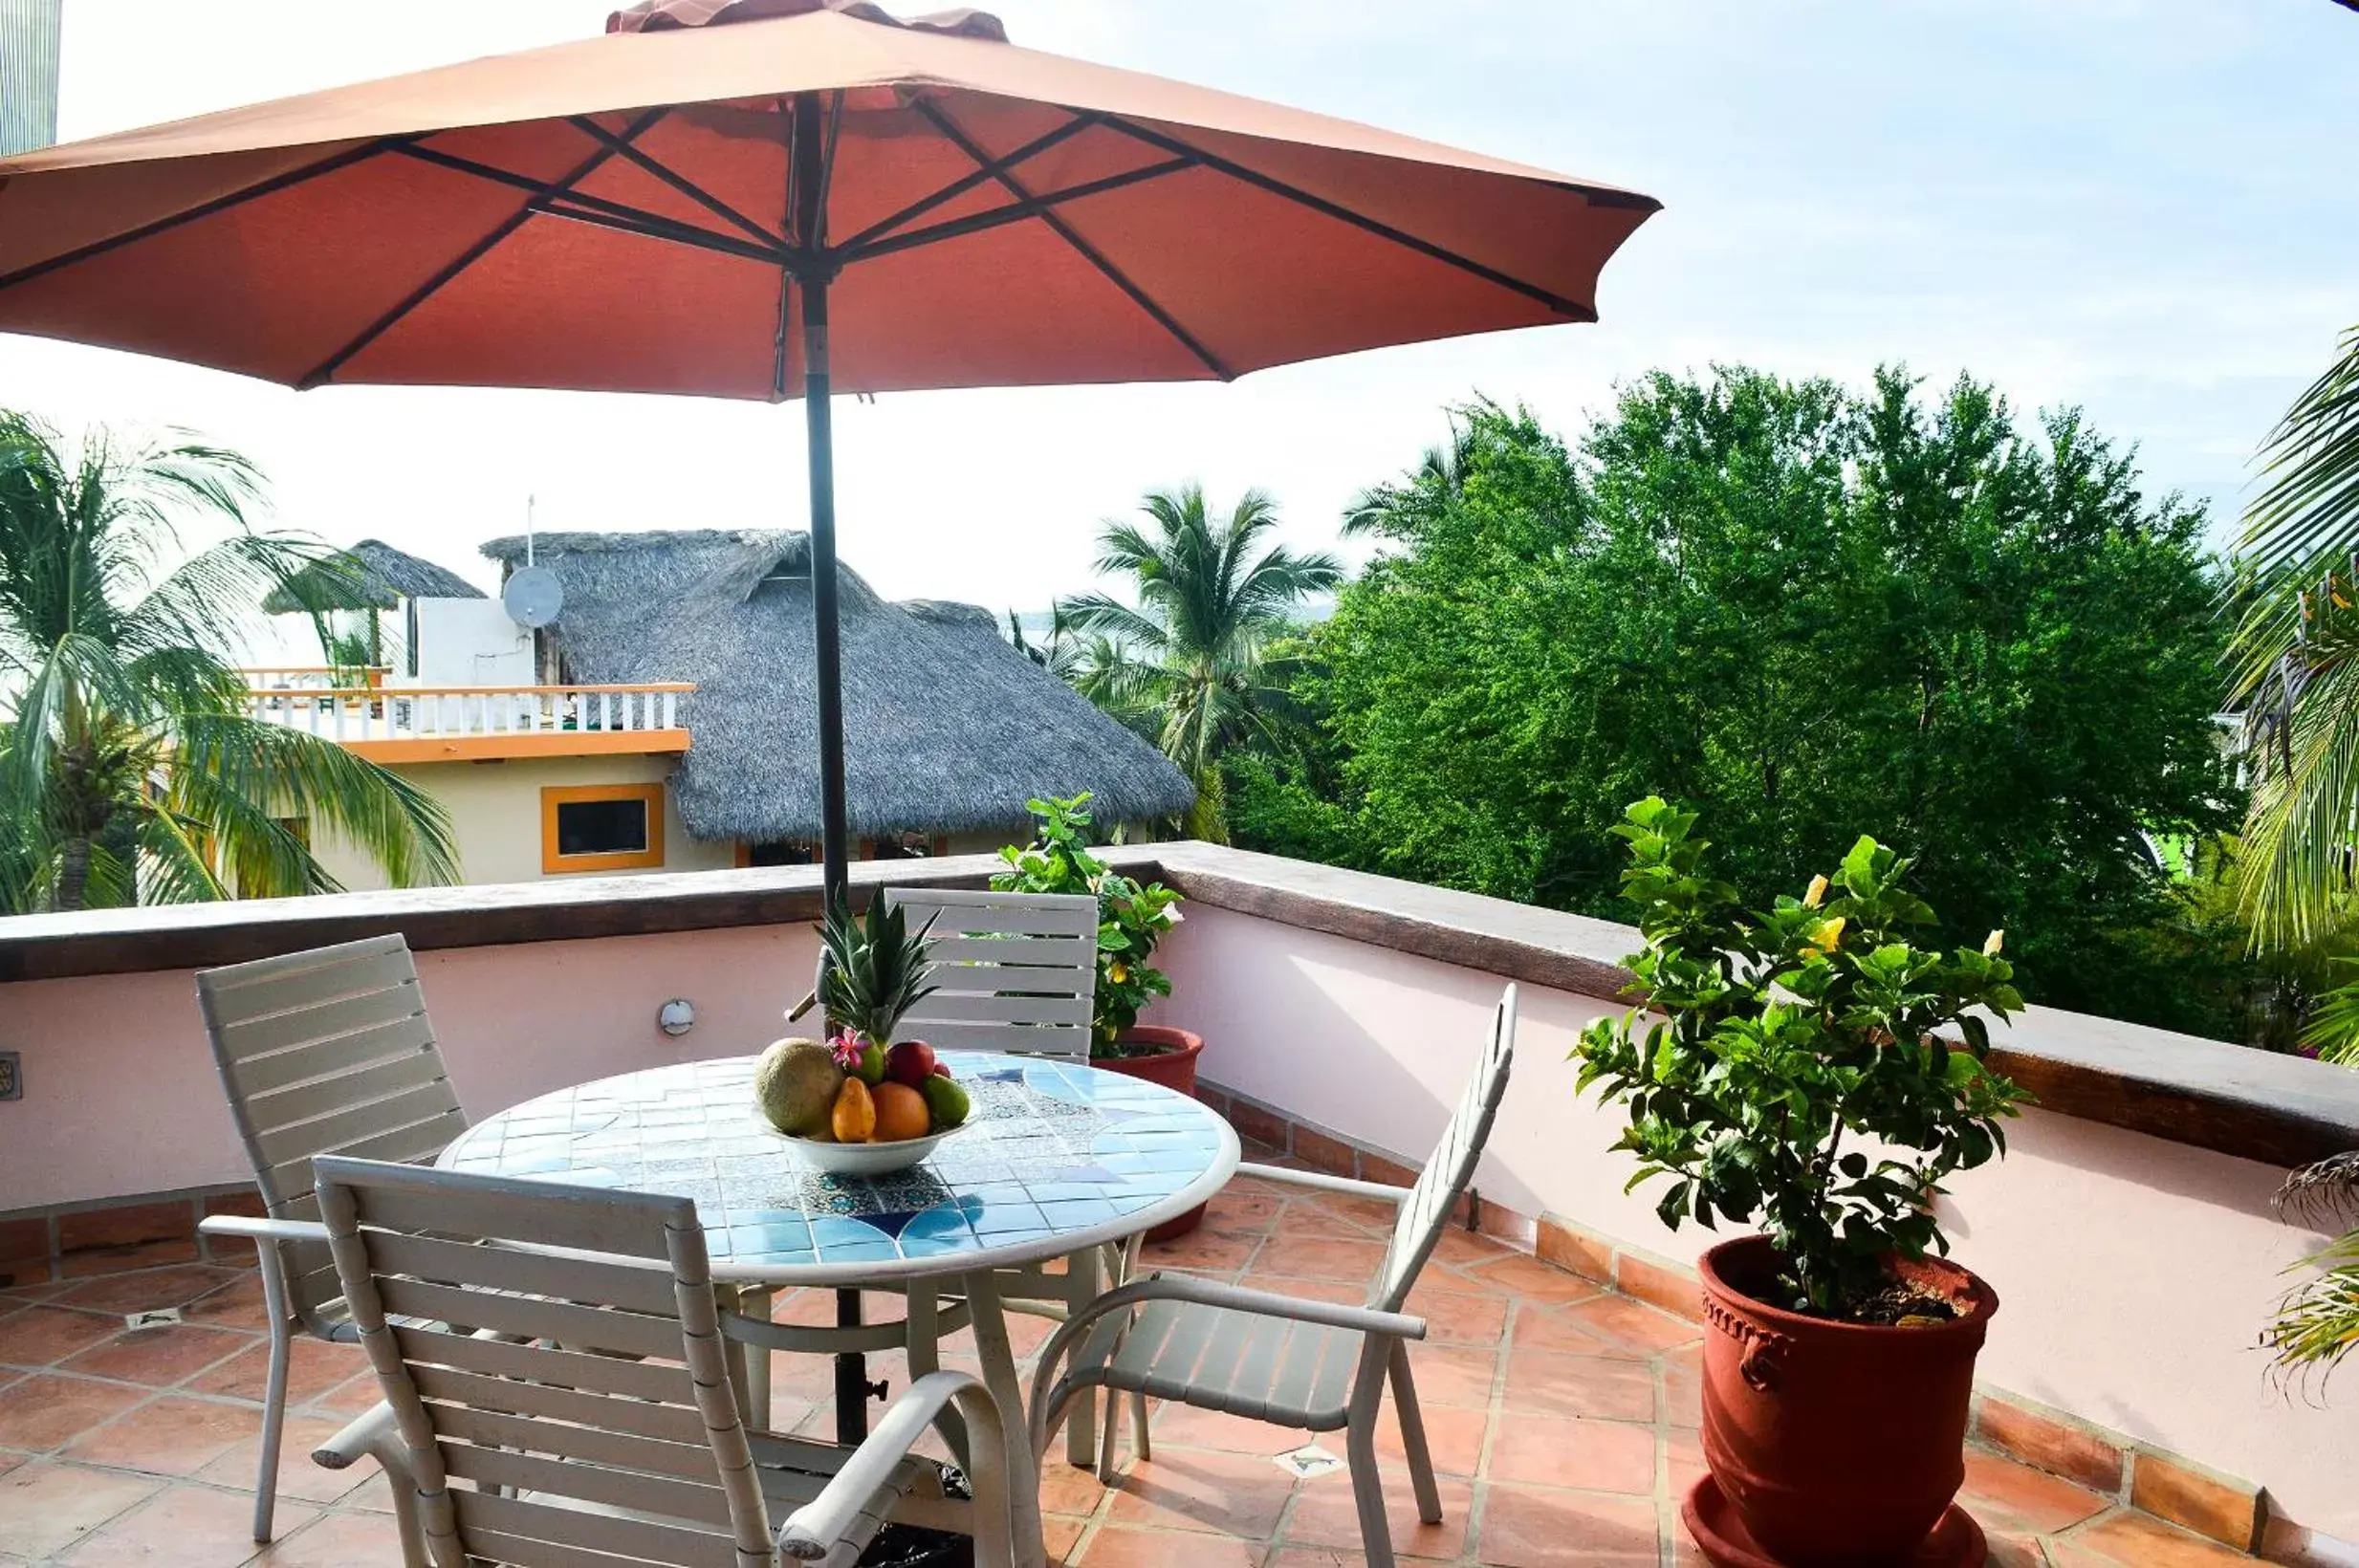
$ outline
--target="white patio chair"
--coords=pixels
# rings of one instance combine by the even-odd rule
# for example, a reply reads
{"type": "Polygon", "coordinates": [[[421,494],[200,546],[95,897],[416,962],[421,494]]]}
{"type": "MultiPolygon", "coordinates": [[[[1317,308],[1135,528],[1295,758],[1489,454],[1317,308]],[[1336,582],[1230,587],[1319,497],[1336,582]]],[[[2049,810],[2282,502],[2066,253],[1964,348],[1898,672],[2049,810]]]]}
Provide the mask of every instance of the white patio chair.
{"type": "MultiPolygon", "coordinates": [[[[223,1085],[268,1214],[282,1221],[317,1218],[312,1160],[330,1151],[394,1161],[429,1160],[466,1128],[466,1119],[448,1078],[405,941],[398,934],[199,972],[199,1003],[223,1085]]],[[[271,1540],[292,1336],[296,1327],[322,1339],[356,1340],[332,1262],[320,1244],[287,1244],[264,1237],[255,1241],[271,1337],[252,1535],[257,1543],[271,1540]]],[[[248,1233],[221,1219],[208,1219],[201,1228],[212,1235],[248,1233]]]]}
{"type": "Polygon", "coordinates": [[[1498,1004],[1484,1053],[1435,1152],[1408,1189],[1249,1164],[1240,1170],[1260,1179],[1397,1204],[1400,1212],[1383,1265],[1362,1307],[1329,1304],[1193,1278],[1157,1274],[1116,1288],[1074,1317],[1044,1345],[1035,1379],[1030,1420],[1036,1454],[1068,1404],[1093,1384],[1315,1432],[1343,1429],[1366,1560],[1371,1568],[1391,1568],[1394,1561],[1375,1453],[1375,1423],[1388,1380],[1421,1520],[1438,1524],[1442,1516],[1406,1345],[1425,1336],[1424,1320],[1402,1314],[1403,1305],[1473,1177],[1505,1091],[1513,1057],[1518,991],[1510,985],[1498,1004]],[[1051,1386],[1056,1365],[1070,1351],[1072,1368],[1051,1386]]]}
{"type": "MultiPolygon", "coordinates": [[[[847,1568],[888,1520],[970,1534],[983,1568],[1039,1558],[1037,1541],[1019,1553],[1009,1490],[1007,1426],[987,1389],[972,1376],[938,1372],[915,1382],[854,1450],[748,1429],[697,1210],[691,1200],[489,1177],[329,1157],[316,1167],[324,1232],[360,1339],[385,1394],[385,1417],[402,1441],[391,1470],[408,1515],[404,1541],[432,1568],[470,1568],[478,1561],[552,1568],[600,1560],[692,1568],[772,1568],[782,1558],[847,1568]],[[955,1406],[968,1437],[972,1500],[948,1495],[939,1467],[910,1455],[929,1426],[955,1406]]],[[[339,1443],[368,1447],[365,1418],[339,1443]]]]}

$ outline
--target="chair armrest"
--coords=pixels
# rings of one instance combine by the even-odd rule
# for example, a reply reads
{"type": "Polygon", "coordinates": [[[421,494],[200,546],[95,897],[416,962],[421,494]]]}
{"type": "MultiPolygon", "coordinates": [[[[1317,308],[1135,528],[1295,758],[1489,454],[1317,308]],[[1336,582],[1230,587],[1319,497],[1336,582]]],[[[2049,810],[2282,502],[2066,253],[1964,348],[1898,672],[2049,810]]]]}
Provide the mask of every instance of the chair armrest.
{"type": "Polygon", "coordinates": [[[1366,1182],[1312,1171],[1305,1171],[1248,1163],[1237,1165],[1235,1174],[1274,1183],[1399,1205],[1410,1196],[1411,1188],[1366,1182]]]}
{"type": "Polygon", "coordinates": [[[847,1536],[879,1492],[948,1406],[955,1402],[963,1406],[971,1432],[1002,1418],[986,1386],[969,1373],[934,1372],[916,1380],[883,1414],[864,1442],[851,1454],[816,1498],[791,1514],[776,1530],[776,1548],[788,1557],[809,1561],[824,1557],[847,1536]]]}
{"type": "Polygon", "coordinates": [[[311,1451],[314,1462],[324,1469],[341,1471],[364,1457],[376,1456],[384,1463],[388,1452],[398,1452],[403,1447],[395,1419],[388,1404],[382,1401],[311,1451]]]}
{"type": "Polygon", "coordinates": [[[231,1215],[214,1215],[200,1220],[199,1230],[204,1234],[244,1237],[259,1241],[325,1243],[330,1239],[327,1228],[320,1223],[231,1215]]]}

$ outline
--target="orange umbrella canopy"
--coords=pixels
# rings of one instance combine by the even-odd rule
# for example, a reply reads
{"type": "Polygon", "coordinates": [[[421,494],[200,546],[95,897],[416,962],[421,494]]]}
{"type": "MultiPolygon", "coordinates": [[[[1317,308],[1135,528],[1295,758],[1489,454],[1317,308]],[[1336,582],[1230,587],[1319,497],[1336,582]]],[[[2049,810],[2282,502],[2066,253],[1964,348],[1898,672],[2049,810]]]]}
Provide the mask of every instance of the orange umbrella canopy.
{"type": "Polygon", "coordinates": [[[825,284],[836,391],[1207,379],[1386,344],[1593,317],[1599,270],[1657,206],[1650,198],[1265,102],[1019,48],[974,12],[897,24],[864,0],[653,0],[617,15],[610,34],[139,130],[0,162],[0,330],[67,338],[225,368],[284,383],[481,384],[781,399],[801,393],[807,366],[799,284],[825,284]]]}

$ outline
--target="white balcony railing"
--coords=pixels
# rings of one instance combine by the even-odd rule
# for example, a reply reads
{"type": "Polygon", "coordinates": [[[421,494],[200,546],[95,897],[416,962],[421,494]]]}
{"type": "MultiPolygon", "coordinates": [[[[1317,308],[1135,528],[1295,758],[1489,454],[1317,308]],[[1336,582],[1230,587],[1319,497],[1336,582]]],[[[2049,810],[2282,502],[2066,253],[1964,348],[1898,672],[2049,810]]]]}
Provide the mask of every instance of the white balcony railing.
{"type": "Polygon", "coordinates": [[[414,687],[252,690],[249,695],[250,715],[343,743],[588,732],[639,732],[679,730],[678,699],[695,690],[693,684],[663,683],[646,685],[479,687],[414,687]]]}

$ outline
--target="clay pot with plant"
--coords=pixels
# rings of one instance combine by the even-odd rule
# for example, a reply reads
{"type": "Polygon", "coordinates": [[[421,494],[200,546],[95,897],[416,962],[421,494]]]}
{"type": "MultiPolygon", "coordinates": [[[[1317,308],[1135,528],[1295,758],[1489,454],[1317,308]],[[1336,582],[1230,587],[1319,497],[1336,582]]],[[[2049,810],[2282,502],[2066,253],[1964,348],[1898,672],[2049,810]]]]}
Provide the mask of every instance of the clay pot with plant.
{"type": "Polygon", "coordinates": [[[1667,1226],[1758,1226],[1760,1232],[1714,1246],[1700,1260],[1705,1325],[1703,1446],[1710,1473],[1691,1490],[1682,1511],[1706,1557],[1722,1568],[1963,1568],[1985,1560],[1982,1533],[1952,1501],[1960,1484],[1974,1363],[1999,1302],[1990,1286],[1948,1258],[1933,1202],[1950,1177],[2003,1154],[2002,1124],[2025,1096],[1988,1065],[1988,1024],[2022,1008],[1998,937],[1945,955],[1910,940],[1933,913],[1901,885],[1911,862],[1863,837],[1834,873],[1758,914],[1744,911],[1734,888],[1709,876],[1694,816],[1649,797],[1612,831],[1628,841],[1623,893],[1638,906],[1645,948],[1628,959],[1642,1005],[1586,1029],[1575,1050],[1580,1085],[1627,1108],[1628,1125],[1617,1144],[1641,1162],[1632,1183],[1662,1182],[1655,1211],[1667,1226]]]}

